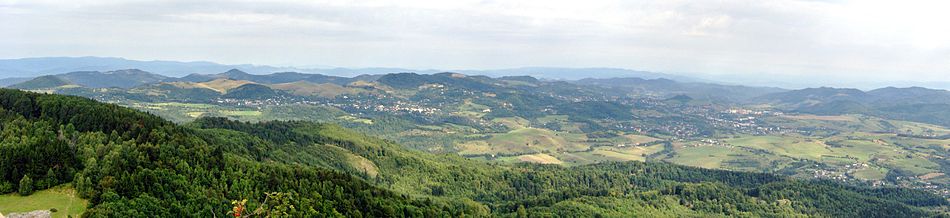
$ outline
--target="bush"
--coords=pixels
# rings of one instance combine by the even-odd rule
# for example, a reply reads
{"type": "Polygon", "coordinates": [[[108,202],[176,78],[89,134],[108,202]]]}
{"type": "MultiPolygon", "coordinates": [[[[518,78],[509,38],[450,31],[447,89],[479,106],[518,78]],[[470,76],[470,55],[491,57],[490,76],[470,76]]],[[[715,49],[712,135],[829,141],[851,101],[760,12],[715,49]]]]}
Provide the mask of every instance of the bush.
{"type": "Polygon", "coordinates": [[[24,175],[24,177],[20,180],[19,187],[19,194],[22,196],[27,196],[33,193],[34,189],[33,188],[33,182],[31,178],[26,175],[24,175]]]}
{"type": "Polygon", "coordinates": [[[4,194],[11,193],[15,191],[16,191],[14,184],[10,182],[5,181],[1,181],[3,182],[0,182],[0,194],[4,194]]]}
{"type": "Polygon", "coordinates": [[[51,208],[49,211],[54,213],[59,211],[55,208],[51,208]]]}

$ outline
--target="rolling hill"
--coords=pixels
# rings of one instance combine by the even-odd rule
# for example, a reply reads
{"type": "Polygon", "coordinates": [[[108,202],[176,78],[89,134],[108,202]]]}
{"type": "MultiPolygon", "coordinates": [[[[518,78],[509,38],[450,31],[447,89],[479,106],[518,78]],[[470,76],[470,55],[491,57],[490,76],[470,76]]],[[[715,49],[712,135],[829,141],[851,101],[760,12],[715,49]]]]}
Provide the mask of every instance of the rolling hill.
{"type": "Polygon", "coordinates": [[[222,97],[226,98],[237,99],[271,99],[277,97],[279,93],[267,86],[263,85],[250,83],[251,84],[245,84],[229,90],[222,97]]]}
{"type": "Polygon", "coordinates": [[[269,85],[271,88],[281,90],[287,91],[296,95],[305,96],[317,96],[325,98],[333,98],[337,96],[347,94],[349,95],[363,93],[367,93],[367,90],[356,88],[346,87],[332,83],[323,83],[319,84],[306,81],[296,81],[298,82],[282,83],[269,85]]]}
{"type": "Polygon", "coordinates": [[[111,87],[126,88],[130,88],[147,84],[156,83],[168,78],[164,76],[136,69],[128,69],[126,70],[121,70],[101,72],[95,71],[84,71],[74,72],[58,75],[58,76],[78,85],[93,88],[107,88],[111,87]]]}
{"type": "MultiPolygon", "coordinates": [[[[41,81],[50,81],[53,76],[64,82],[55,82],[50,84],[59,83],[64,83],[73,84],[84,87],[93,88],[130,88],[138,86],[157,83],[166,79],[167,77],[152,73],[136,69],[129,69],[125,70],[119,70],[102,72],[96,71],[80,71],[54,75],[38,77],[32,80],[12,85],[11,87],[38,87],[32,84],[36,84],[41,81]]],[[[56,86],[40,85],[47,88],[51,88],[56,86]]]]}
{"type": "Polygon", "coordinates": [[[254,84],[254,82],[245,80],[235,80],[227,78],[221,78],[208,81],[195,83],[172,83],[175,84],[181,84],[181,86],[190,87],[211,89],[220,93],[226,93],[235,88],[245,85],[250,84],[254,84]]]}
{"type": "Polygon", "coordinates": [[[43,76],[9,86],[9,88],[22,89],[31,90],[46,89],[50,89],[72,84],[72,83],[58,76],[49,75],[51,76],[43,76]]]}
{"type": "Polygon", "coordinates": [[[303,81],[314,83],[330,83],[340,85],[344,85],[349,83],[355,81],[353,78],[330,76],[319,74],[309,74],[294,72],[280,72],[260,75],[258,74],[252,74],[236,69],[231,69],[225,72],[216,74],[193,74],[180,78],[172,78],[164,80],[170,82],[180,81],[189,82],[205,82],[211,80],[220,79],[241,80],[264,84],[272,84],[287,83],[303,81]]]}
{"type": "Polygon", "coordinates": [[[865,114],[894,119],[906,120],[941,125],[950,126],[950,114],[943,109],[950,108],[950,91],[916,87],[902,88],[888,87],[865,92],[857,89],[824,88],[812,88],[771,94],[758,97],[752,100],[752,102],[771,105],[788,111],[826,115],[857,114],[865,114]]]}

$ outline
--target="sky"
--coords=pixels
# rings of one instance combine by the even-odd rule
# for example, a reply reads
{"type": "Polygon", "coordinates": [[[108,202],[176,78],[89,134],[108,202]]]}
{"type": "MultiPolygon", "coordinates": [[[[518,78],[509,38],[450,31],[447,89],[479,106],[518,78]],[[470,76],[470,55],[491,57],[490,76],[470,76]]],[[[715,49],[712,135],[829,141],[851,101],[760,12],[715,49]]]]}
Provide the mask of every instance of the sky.
{"type": "Polygon", "coordinates": [[[147,60],[211,61],[229,64],[261,64],[281,66],[397,67],[420,69],[494,69],[533,66],[570,67],[611,67],[689,75],[754,80],[894,81],[950,81],[950,1],[944,1],[726,0],[691,1],[673,0],[652,1],[608,0],[565,1],[557,0],[464,0],[442,1],[404,0],[327,1],[323,0],[239,1],[174,0],[162,1],[92,1],[0,0],[0,58],[59,56],[100,56],[147,60]]]}

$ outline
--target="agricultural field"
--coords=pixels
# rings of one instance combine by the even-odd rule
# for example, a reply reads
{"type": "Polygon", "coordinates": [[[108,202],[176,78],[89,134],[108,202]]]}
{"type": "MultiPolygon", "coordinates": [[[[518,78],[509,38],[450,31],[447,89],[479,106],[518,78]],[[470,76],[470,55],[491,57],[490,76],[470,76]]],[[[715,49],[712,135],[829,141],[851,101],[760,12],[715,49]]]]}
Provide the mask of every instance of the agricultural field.
{"type": "Polygon", "coordinates": [[[737,146],[755,149],[760,149],[778,155],[801,159],[820,160],[821,157],[832,153],[824,143],[819,140],[801,137],[769,136],[745,136],[737,138],[725,140],[730,144],[737,146]]]}
{"type": "Polygon", "coordinates": [[[526,128],[530,126],[530,121],[527,120],[519,117],[506,117],[502,118],[496,118],[491,120],[492,122],[501,124],[511,129],[522,129],[526,128]]]}
{"type": "Polygon", "coordinates": [[[171,121],[181,123],[188,122],[204,115],[209,115],[222,110],[226,110],[222,108],[224,107],[208,104],[187,103],[171,102],[152,103],[140,102],[129,103],[130,107],[142,110],[170,119],[171,121]]]}
{"type": "Polygon", "coordinates": [[[587,149],[589,146],[583,143],[586,138],[581,134],[575,134],[535,128],[521,128],[505,133],[489,134],[487,140],[478,140],[465,142],[458,145],[461,154],[465,155],[478,154],[524,154],[551,151],[563,152],[564,151],[578,151],[587,149]]]}
{"type": "Polygon", "coordinates": [[[761,151],[740,147],[704,143],[702,142],[677,142],[672,144],[673,149],[671,156],[661,159],[662,161],[691,166],[713,169],[722,169],[755,172],[774,172],[796,161],[788,157],[760,152],[761,151]]]}
{"type": "Polygon", "coordinates": [[[655,144],[648,146],[626,146],[622,147],[606,146],[593,147],[590,151],[572,152],[565,152],[554,155],[565,162],[566,165],[580,165],[596,163],[608,161],[646,161],[646,157],[664,150],[664,144],[655,144]]]}
{"type": "MultiPolygon", "coordinates": [[[[557,115],[537,118],[529,120],[518,117],[509,117],[495,118],[490,121],[513,130],[507,132],[499,133],[492,133],[470,134],[455,145],[459,154],[472,157],[476,157],[481,155],[498,156],[497,160],[504,162],[530,162],[569,165],[579,165],[611,161],[645,161],[647,156],[663,150],[662,139],[643,135],[614,132],[592,139],[575,124],[570,122],[567,115],[557,115]],[[557,123],[562,129],[558,131],[540,127],[551,123],[557,123]]],[[[482,108],[477,105],[466,103],[464,107],[468,110],[477,110],[482,108]]]]}
{"type": "Polygon", "coordinates": [[[548,154],[539,153],[537,154],[528,154],[516,156],[498,158],[498,161],[510,163],[523,162],[535,163],[544,164],[563,164],[563,162],[557,158],[548,154]]]}
{"type": "Polygon", "coordinates": [[[480,118],[484,116],[487,112],[491,111],[491,108],[485,105],[477,104],[468,99],[466,99],[463,103],[459,105],[456,112],[453,112],[453,114],[475,118],[480,118]]]}
{"type": "Polygon", "coordinates": [[[666,161],[683,165],[713,169],[718,169],[723,168],[725,162],[732,160],[734,160],[742,155],[751,155],[742,153],[744,152],[738,149],[718,146],[690,146],[688,147],[684,147],[677,149],[674,157],[666,160],[666,161]]]}
{"type": "MultiPolygon", "coordinates": [[[[871,117],[855,115],[839,116],[809,116],[800,115],[792,117],[786,116],[792,123],[804,123],[827,128],[828,135],[821,134],[803,135],[798,134],[750,135],[727,136],[722,138],[723,146],[719,147],[685,146],[679,142],[672,157],[664,160],[670,162],[699,167],[735,170],[758,171],[765,171],[769,168],[782,172],[808,176],[810,171],[814,171],[816,178],[842,179],[833,175],[845,175],[849,178],[859,181],[878,181],[887,179],[890,174],[903,177],[937,182],[947,180],[947,176],[941,173],[942,166],[938,162],[944,159],[950,144],[950,140],[912,137],[895,133],[918,135],[922,133],[941,134],[947,130],[938,126],[910,122],[887,120],[871,117]],[[734,163],[746,163],[750,166],[754,166],[755,161],[742,160],[743,151],[755,152],[760,166],[747,168],[737,167],[734,163]],[[791,171],[782,168],[786,167],[792,167],[791,171]],[[819,163],[819,165],[806,163],[819,163]]],[[[823,131],[820,127],[815,131],[823,131]]]]}
{"type": "Polygon", "coordinates": [[[887,170],[883,168],[877,168],[870,167],[854,171],[850,174],[854,177],[858,179],[867,180],[880,180],[884,179],[888,170],[887,170]]]}
{"type": "Polygon", "coordinates": [[[79,198],[76,194],[75,190],[69,185],[64,185],[44,190],[38,191],[28,196],[20,196],[16,194],[12,194],[0,195],[0,213],[7,215],[16,212],[27,212],[39,210],[50,210],[54,209],[57,211],[50,214],[55,218],[78,217],[86,210],[87,200],[79,198]]]}

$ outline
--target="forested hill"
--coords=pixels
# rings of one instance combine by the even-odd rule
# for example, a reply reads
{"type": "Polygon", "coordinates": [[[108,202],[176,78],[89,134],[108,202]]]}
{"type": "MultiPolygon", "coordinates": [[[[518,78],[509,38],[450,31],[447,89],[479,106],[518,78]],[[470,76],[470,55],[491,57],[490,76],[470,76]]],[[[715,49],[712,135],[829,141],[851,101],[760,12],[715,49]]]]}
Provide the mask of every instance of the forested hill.
{"type": "Polygon", "coordinates": [[[81,197],[90,199],[89,217],[211,217],[227,215],[234,207],[247,208],[242,215],[267,215],[359,217],[557,216],[576,217],[685,216],[704,217],[729,216],[923,217],[937,215],[932,209],[948,205],[946,200],[926,192],[903,189],[874,189],[842,185],[833,182],[796,180],[768,174],[732,172],[685,167],[662,163],[625,162],[568,167],[529,164],[509,165],[489,164],[452,155],[437,155],[406,149],[389,141],[373,138],[333,125],[298,122],[243,123],[220,118],[204,118],[183,127],[142,112],[81,98],[1,89],[0,94],[0,193],[16,191],[23,177],[32,178],[39,189],[71,182],[81,197]]]}
{"type": "MultiPolygon", "coordinates": [[[[83,98],[31,93],[4,89],[0,93],[0,119],[2,123],[2,142],[0,146],[0,192],[9,193],[16,190],[18,181],[25,177],[33,178],[41,188],[72,182],[81,197],[90,199],[92,208],[85,214],[94,217],[210,217],[226,215],[232,208],[231,200],[250,199],[249,212],[267,197],[269,192],[272,196],[266,208],[282,208],[291,215],[320,214],[334,216],[359,214],[366,216],[416,215],[448,215],[458,213],[443,205],[412,198],[372,186],[352,176],[328,169],[315,167],[296,167],[289,165],[251,160],[231,153],[224,147],[208,143],[192,130],[178,126],[152,115],[113,105],[100,103],[83,98]],[[295,208],[277,207],[280,205],[295,205],[295,208]]],[[[267,210],[275,214],[282,211],[267,210]]]]}

